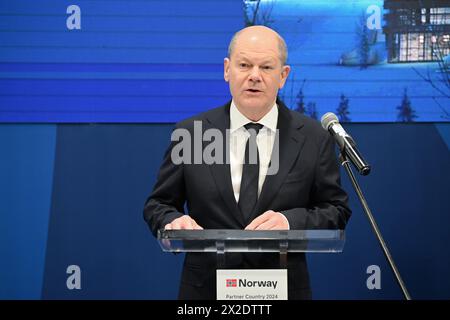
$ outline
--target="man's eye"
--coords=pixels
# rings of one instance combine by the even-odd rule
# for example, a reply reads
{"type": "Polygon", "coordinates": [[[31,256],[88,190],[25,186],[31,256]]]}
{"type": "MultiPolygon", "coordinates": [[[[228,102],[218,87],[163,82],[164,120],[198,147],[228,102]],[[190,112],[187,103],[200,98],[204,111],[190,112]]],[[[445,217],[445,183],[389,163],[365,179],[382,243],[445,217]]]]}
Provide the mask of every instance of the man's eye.
{"type": "Polygon", "coordinates": [[[242,68],[247,68],[248,66],[249,65],[245,63],[241,63],[238,65],[242,68]]]}
{"type": "Polygon", "coordinates": [[[270,66],[263,66],[262,69],[265,70],[270,70],[273,68],[270,66]]]}

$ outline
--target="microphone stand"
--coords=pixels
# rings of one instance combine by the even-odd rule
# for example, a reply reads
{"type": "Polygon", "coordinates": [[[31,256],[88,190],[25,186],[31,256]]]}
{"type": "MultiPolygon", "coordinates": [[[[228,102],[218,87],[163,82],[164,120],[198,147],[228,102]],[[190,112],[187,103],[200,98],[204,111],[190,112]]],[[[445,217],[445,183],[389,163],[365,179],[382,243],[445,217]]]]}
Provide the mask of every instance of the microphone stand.
{"type": "Polygon", "coordinates": [[[350,166],[350,163],[345,154],[345,152],[341,152],[340,157],[341,165],[345,168],[348,175],[357,194],[365,212],[370,222],[372,228],[375,233],[378,240],[382,248],[384,254],[388,261],[393,272],[406,300],[412,300],[408,292],[397,268],[390,253],[378,227],[376,222],[366,201],[361,189],[354,175],[350,166]]]}

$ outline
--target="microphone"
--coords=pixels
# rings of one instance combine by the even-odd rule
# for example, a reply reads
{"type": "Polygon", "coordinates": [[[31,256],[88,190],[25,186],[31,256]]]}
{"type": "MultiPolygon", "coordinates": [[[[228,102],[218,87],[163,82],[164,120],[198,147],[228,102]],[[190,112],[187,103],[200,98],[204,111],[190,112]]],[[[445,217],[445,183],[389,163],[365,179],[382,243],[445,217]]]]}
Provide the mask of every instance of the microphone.
{"type": "Polygon", "coordinates": [[[328,112],[322,116],[321,121],[322,126],[325,130],[329,131],[336,141],[340,148],[341,152],[345,154],[349,158],[352,163],[357,169],[361,175],[368,175],[371,169],[370,165],[366,162],[357,149],[356,144],[351,136],[347,134],[342,126],[341,126],[337,117],[334,113],[328,112]]]}

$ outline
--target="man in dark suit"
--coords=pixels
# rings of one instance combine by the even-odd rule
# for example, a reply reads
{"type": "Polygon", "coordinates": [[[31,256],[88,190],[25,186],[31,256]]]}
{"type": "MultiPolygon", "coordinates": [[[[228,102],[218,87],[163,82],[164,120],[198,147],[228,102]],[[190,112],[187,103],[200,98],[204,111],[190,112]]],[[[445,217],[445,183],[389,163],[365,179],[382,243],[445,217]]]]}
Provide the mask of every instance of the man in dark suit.
{"type": "MultiPolygon", "coordinates": [[[[264,26],[253,26],[241,30],[231,39],[228,55],[224,60],[224,79],[229,83],[232,101],[223,106],[178,123],[174,132],[182,132],[191,137],[204,137],[199,145],[184,136],[185,144],[192,150],[180,149],[176,141],[172,142],[165,156],[155,187],[145,206],[144,217],[154,234],[160,229],[244,229],[251,230],[344,229],[350,215],[347,196],[340,186],[339,168],[332,139],[318,122],[287,108],[277,97],[278,90],[282,88],[289,74],[290,67],[286,65],[287,51],[285,41],[274,31],[264,26]],[[223,138],[214,137],[216,145],[222,145],[222,150],[216,150],[213,154],[217,161],[199,161],[213,138],[208,132],[220,133],[223,138]],[[187,203],[188,214],[183,210],[187,203]]],[[[179,295],[179,299],[215,299],[216,255],[209,253],[188,253],[185,258],[179,295]]],[[[288,254],[288,295],[290,299],[311,299],[311,293],[305,255],[301,253],[288,254]]],[[[279,267],[278,254],[265,253],[227,254],[227,268],[271,269],[279,267]]]]}

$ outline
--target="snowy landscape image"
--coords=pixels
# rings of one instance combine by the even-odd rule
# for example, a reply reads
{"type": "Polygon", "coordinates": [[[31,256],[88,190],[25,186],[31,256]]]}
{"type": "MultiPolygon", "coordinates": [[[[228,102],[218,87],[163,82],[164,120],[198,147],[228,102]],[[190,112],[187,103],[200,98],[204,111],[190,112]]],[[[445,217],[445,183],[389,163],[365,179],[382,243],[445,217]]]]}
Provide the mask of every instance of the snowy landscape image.
{"type": "Polygon", "coordinates": [[[319,120],[325,112],[335,112],[343,122],[450,122],[450,0],[293,0],[99,1],[79,0],[76,5],[54,0],[31,1],[30,0],[0,1],[0,122],[80,122],[84,123],[117,122],[174,123],[227,102],[230,98],[229,88],[223,77],[223,60],[227,53],[228,44],[233,34],[245,26],[265,25],[278,31],[286,40],[289,51],[288,63],[292,68],[287,83],[279,95],[286,105],[319,120]]]}
{"type": "Polygon", "coordinates": [[[335,112],[343,122],[408,122],[412,121],[423,122],[434,121],[441,122],[450,121],[450,70],[448,65],[450,49],[450,3],[439,1],[423,1],[309,0],[290,1],[286,0],[258,1],[245,1],[245,19],[248,24],[264,24],[277,30],[286,40],[289,50],[288,64],[292,66],[290,79],[279,96],[291,107],[318,119],[328,111],[335,112]]]}

